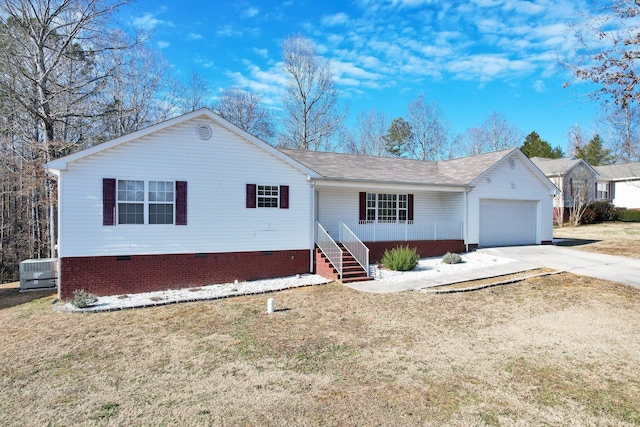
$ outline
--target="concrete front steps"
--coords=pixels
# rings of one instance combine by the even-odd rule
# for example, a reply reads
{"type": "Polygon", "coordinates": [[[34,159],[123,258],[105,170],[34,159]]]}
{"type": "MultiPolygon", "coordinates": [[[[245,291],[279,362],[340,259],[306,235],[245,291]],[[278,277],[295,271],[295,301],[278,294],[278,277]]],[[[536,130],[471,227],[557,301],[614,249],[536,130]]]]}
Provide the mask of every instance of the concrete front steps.
{"type": "Polygon", "coordinates": [[[318,247],[315,251],[316,265],[316,274],[344,283],[348,283],[373,280],[373,277],[369,277],[367,273],[354,258],[343,245],[339,244],[343,253],[342,257],[343,269],[342,278],[340,278],[337,271],[331,263],[318,247]]]}

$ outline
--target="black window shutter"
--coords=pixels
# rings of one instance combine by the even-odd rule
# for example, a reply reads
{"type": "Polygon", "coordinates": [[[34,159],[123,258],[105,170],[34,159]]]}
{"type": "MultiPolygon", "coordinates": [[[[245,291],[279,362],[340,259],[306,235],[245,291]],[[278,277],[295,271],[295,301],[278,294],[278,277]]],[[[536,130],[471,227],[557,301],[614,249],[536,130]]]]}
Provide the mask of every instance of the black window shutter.
{"type": "Polygon", "coordinates": [[[116,179],[103,178],[103,226],[111,226],[115,225],[116,197],[116,179]]]}
{"type": "Polygon", "coordinates": [[[367,193],[365,192],[360,192],[359,195],[359,220],[364,222],[367,218],[366,214],[367,206],[367,193]]]}
{"type": "Polygon", "coordinates": [[[176,181],[175,185],[176,189],[176,218],[175,225],[187,225],[187,181],[176,181]]]}
{"type": "Polygon", "coordinates": [[[414,220],[414,195],[412,194],[408,194],[407,203],[407,218],[410,222],[414,220]]]}
{"type": "Polygon", "coordinates": [[[246,208],[256,208],[256,184],[246,184],[246,208]]]}
{"type": "Polygon", "coordinates": [[[283,209],[289,209],[289,186],[288,186],[282,185],[284,186],[280,186],[280,195],[279,193],[280,201],[280,208],[283,209]]]}

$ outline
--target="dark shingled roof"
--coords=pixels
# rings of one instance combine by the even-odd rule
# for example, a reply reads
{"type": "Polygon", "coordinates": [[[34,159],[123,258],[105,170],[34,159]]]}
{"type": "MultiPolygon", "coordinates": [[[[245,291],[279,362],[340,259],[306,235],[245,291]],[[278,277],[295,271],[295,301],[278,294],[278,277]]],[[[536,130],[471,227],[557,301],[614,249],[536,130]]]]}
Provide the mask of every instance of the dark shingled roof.
{"type": "Polygon", "coordinates": [[[505,150],[438,162],[434,162],[400,158],[382,157],[291,149],[280,149],[280,151],[327,179],[378,182],[388,182],[412,184],[451,185],[461,186],[468,185],[484,172],[511,153],[514,149],[505,150]]]}

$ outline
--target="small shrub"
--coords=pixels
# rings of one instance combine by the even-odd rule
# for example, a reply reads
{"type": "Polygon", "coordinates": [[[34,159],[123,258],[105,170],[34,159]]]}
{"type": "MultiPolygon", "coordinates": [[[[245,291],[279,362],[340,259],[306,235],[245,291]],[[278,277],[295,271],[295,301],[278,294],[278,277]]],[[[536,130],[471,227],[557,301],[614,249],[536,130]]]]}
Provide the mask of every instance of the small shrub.
{"type": "Polygon", "coordinates": [[[417,266],[419,260],[419,256],[414,248],[398,246],[390,251],[386,250],[382,259],[382,263],[387,269],[398,271],[406,271],[411,270],[417,266]]]}
{"type": "Polygon", "coordinates": [[[83,289],[79,290],[73,290],[74,298],[71,303],[78,308],[85,308],[89,307],[93,305],[98,301],[96,295],[87,292],[83,289]]]}
{"type": "Polygon", "coordinates": [[[450,264],[454,264],[461,263],[462,259],[460,255],[456,253],[447,252],[444,256],[442,260],[443,263],[450,264]]]}

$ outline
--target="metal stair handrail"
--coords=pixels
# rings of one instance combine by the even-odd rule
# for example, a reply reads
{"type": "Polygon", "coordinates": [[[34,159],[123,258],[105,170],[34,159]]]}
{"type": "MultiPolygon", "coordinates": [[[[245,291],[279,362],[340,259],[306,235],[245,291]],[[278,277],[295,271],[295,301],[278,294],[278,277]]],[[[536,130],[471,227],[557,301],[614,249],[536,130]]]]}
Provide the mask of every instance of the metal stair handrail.
{"type": "Polygon", "coordinates": [[[340,240],[343,245],[360,265],[369,277],[369,249],[346,224],[342,223],[341,235],[340,240]]]}
{"type": "Polygon", "coordinates": [[[337,271],[340,279],[342,278],[342,250],[320,223],[316,221],[316,244],[337,271]]]}

